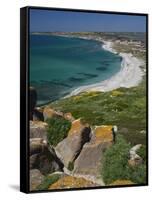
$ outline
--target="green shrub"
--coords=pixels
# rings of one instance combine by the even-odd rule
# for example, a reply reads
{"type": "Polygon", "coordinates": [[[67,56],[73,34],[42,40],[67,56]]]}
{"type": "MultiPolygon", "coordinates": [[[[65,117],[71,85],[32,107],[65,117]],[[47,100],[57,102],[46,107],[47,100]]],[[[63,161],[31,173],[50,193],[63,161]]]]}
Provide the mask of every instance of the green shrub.
{"type": "Polygon", "coordinates": [[[49,144],[55,146],[66,137],[71,126],[71,122],[68,121],[61,117],[55,117],[48,119],[47,122],[48,123],[47,136],[49,144]]]}
{"type": "Polygon", "coordinates": [[[57,181],[58,181],[61,175],[57,174],[53,174],[55,175],[47,176],[45,177],[43,182],[37,187],[37,190],[47,190],[49,186],[56,182],[57,181]]]}
{"type": "Polygon", "coordinates": [[[142,164],[138,166],[133,168],[130,167],[128,171],[129,177],[129,179],[135,183],[140,184],[145,184],[146,182],[147,171],[146,168],[146,164],[142,164]]]}
{"type": "Polygon", "coordinates": [[[68,167],[68,168],[71,172],[74,168],[74,162],[69,162],[68,167]]]}
{"type": "Polygon", "coordinates": [[[118,179],[126,179],[126,167],[127,165],[129,152],[130,146],[123,138],[124,137],[120,136],[121,135],[117,136],[116,144],[114,145],[105,152],[104,157],[103,169],[102,170],[103,178],[106,184],[109,184],[118,179]]]}
{"type": "Polygon", "coordinates": [[[121,179],[126,180],[130,180],[135,183],[140,184],[144,184],[146,180],[146,165],[144,164],[134,167],[130,167],[128,164],[129,155],[129,151],[131,147],[129,143],[126,142],[122,135],[118,135],[116,139],[116,143],[107,150],[104,155],[104,159],[102,171],[102,175],[104,180],[106,184],[109,184],[115,181],[116,180],[121,179]]]}
{"type": "Polygon", "coordinates": [[[137,152],[137,153],[143,160],[145,163],[147,155],[146,154],[146,146],[144,145],[142,146],[141,147],[137,152]]]}

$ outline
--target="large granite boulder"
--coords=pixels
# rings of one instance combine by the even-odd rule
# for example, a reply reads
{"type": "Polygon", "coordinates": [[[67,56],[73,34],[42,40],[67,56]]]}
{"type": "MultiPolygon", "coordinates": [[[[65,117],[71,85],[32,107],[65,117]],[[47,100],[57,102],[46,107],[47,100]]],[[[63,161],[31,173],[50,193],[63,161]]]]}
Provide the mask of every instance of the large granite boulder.
{"type": "Polygon", "coordinates": [[[44,179],[44,175],[42,175],[40,171],[37,169],[34,169],[30,170],[30,191],[38,190],[37,189],[37,187],[42,183],[44,179]]]}
{"type": "Polygon", "coordinates": [[[91,187],[95,187],[99,186],[99,185],[83,178],[79,177],[75,177],[67,175],[65,175],[65,176],[61,178],[57,181],[51,185],[50,186],[48,189],[50,190],[55,189],[59,189],[74,188],[78,188],[91,187]]]}
{"type": "Polygon", "coordinates": [[[80,119],[73,121],[67,137],[56,146],[55,149],[57,156],[61,159],[65,166],[66,167],[68,167],[70,163],[71,163],[76,159],[80,152],[84,144],[90,140],[91,129],[88,124],[84,123],[82,123],[80,119]]]}
{"type": "Polygon", "coordinates": [[[113,140],[113,127],[115,126],[109,125],[104,125],[100,126],[96,126],[94,130],[94,138],[92,138],[92,142],[95,138],[96,141],[99,141],[103,143],[104,142],[112,142],[113,140]]]}
{"type": "Polygon", "coordinates": [[[75,159],[74,169],[73,173],[76,174],[88,175],[93,177],[98,178],[101,176],[102,162],[103,158],[103,154],[106,150],[108,148],[113,144],[113,137],[112,130],[112,126],[99,126],[97,127],[96,127],[93,133],[93,135],[90,142],[85,144],[80,154],[76,160],[75,159]]]}
{"type": "Polygon", "coordinates": [[[64,165],[62,163],[56,155],[55,151],[54,151],[53,147],[49,147],[47,143],[43,139],[39,138],[32,138],[34,139],[30,139],[30,169],[39,169],[42,174],[46,174],[55,172],[56,171],[63,171],[63,169],[64,165]]]}
{"type": "Polygon", "coordinates": [[[29,90],[30,96],[29,94],[30,98],[30,113],[29,111],[30,116],[30,120],[33,120],[33,113],[35,106],[36,108],[37,98],[37,93],[35,88],[34,87],[30,87],[29,90]]]}
{"type": "Polygon", "coordinates": [[[42,139],[47,140],[47,127],[48,127],[47,123],[40,121],[30,121],[30,138],[44,138],[42,139]]]}
{"type": "MultiPolygon", "coordinates": [[[[82,135],[82,133],[85,135],[83,132],[86,132],[84,131],[89,130],[89,134],[91,130],[91,129],[88,123],[83,122],[81,119],[78,119],[73,121],[70,129],[68,133],[68,137],[71,136],[78,135],[82,135]]],[[[87,134],[88,136],[88,133],[87,134]]]]}

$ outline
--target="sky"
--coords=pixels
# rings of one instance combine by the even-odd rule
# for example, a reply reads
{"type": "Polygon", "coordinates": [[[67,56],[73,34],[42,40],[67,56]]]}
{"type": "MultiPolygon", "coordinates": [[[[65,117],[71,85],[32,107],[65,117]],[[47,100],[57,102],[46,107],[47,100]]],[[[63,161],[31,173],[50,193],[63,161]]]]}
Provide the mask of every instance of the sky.
{"type": "Polygon", "coordinates": [[[30,9],[30,32],[52,32],[56,31],[71,32],[91,32],[89,31],[98,32],[98,31],[105,32],[146,32],[146,16],[125,15],[104,13],[93,13],[64,11],[46,10],[34,9],[30,9]]]}

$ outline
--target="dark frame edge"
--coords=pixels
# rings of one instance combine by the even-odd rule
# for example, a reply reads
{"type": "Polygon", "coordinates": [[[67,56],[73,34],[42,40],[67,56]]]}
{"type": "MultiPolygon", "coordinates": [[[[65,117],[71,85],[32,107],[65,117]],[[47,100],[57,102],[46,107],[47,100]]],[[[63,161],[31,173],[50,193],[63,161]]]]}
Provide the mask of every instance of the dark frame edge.
{"type": "Polygon", "coordinates": [[[147,111],[146,120],[147,130],[146,128],[147,134],[147,139],[146,144],[147,148],[145,149],[147,149],[146,153],[147,157],[146,164],[146,178],[147,186],[149,186],[149,14],[146,14],[146,107],[147,111]]]}
{"type": "Polygon", "coordinates": [[[25,8],[20,8],[20,191],[25,193],[29,193],[29,177],[28,170],[29,172],[28,159],[28,128],[27,130],[28,125],[27,122],[28,124],[27,116],[28,118],[27,109],[27,93],[28,93],[27,88],[27,84],[28,84],[27,80],[27,76],[28,56],[28,51],[27,53],[28,45],[28,33],[27,35],[28,27],[28,7],[23,7],[25,8]]]}
{"type": "Polygon", "coordinates": [[[34,6],[28,6],[25,8],[31,9],[35,9],[39,10],[37,9],[48,10],[63,11],[79,12],[97,13],[113,14],[122,15],[130,15],[141,16],[145,16],[149,14],[147,13],[140,12],[142,13],[136,12],[138,13],[133,12],[125,11],[127,12],[119,11],[114,11],[110,10],[108,11],[102,10],[98,10],[90,9],[92,10],[88,9],[90,10],[86,9],[74,8],[58,7],[50,7],[34,6]]]}

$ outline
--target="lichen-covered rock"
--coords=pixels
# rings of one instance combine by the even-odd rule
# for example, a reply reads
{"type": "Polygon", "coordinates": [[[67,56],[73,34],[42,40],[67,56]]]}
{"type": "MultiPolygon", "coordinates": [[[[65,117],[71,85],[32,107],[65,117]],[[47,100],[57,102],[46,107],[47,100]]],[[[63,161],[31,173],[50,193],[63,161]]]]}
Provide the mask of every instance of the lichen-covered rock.
{"type": "Polygon", "coordinates": [[[50,190],[53,189],[60,189],[73,188],[77,188],[92,187],[99,186],[99,185],[92,182],[83,178],[78,178],[71,176],[67,176],[67,175],[63,177],[58,180],[58,181],[51,185],[50,186],[48,189],[50,190]]]}
{"type": "Polygon", "coordinates": [[[38,186],[43,182],[44,178],[44,177],[38,169],[33,169],[31,170],[30,171],[30,191],[32,191],[36,190],[37,186],[38,186]]]}
{"type": "Polygon", "coordinates": [[[76,134],[80,135],[84,130],[85,129],[89,129],[90,131],[90,127],[89,124],[85,123],[83,123],[81,119],[76,119],[78,120],[74,120],[72,123],[71,128],[68,133],[68,136],[76,135],[76,134]]]}
{"type": "Polygon", "coordinates": [[[30,141],[30,155],[31,155],[43,152],[44,150],[48,148],[46,140],[45,140],[41,138],[31,138],[30,141]]]}
{"type": "Polygon", "coordinates": [[[54,110],[49,106],[46,106],[43,111],[44,121],[46,121],[46,120],[55,116],[59,116],[63,117],[63,113],[62,112],[58,112],[54,110]]]}
{"type": "Polygon", "coordinates": [[[96,177],[96,178],[100,176],[101,172],[102,164],[103,154],[106,150],[108,148],[112,145],[113,141],[112,130],[111,132],[112,126],[100,126],[95,128],[94,133],[92,137],[90,142],[85,144],[80,154],[76,160],[75,159],[74,172],[76,174],[88,175],[96,177]]]}
{"type": "Polygon", "coordinates": [[[45,140],[47,140],[47,127],[48,127],[47,123],[40,121],[30,121],[30,138],[41,138],[45,140]]]}
{"type": "Polygon", "coordinates": [[[135,167],[142,164],[143,162],[142,158],[140,156],[138,157],[137,158],[128,160],[128,163],[130,167],[135,167]]]}
{"type": "Polygon", "coordinates": [[[93,176],[94,176],[97,178],[99,175],[100,177],[102,165],[103,154],[107,148],[111,146],[111,142],[104,142],[100,143],[99,142],[95,143],[88,143],[84,145],[82,150],[80,154],[76,160],[75,159],[74,170],[74,174],[81,174],[93,176]]]}
{"type": "Polygon", "coordinates": [[[68,135],[64,140],[59,143],[58,144],[55,149],[57,155],[62,161],[67,168],[69,165],[69,163],[71,163],[76,159],[80,152],[84,144],[90,140],[90,137],[91,129],[88,124],[83,124],[80,119],[73,121],[72,124],[71,128],[69,131],[68,135]]]}
{"type": "Polygon", "coordinates": [[[65,113],[64,116],[65,119],[72,122],[75,120],[71,113],[65,113]]]}
{"type": "Polygon", "coordinates": [[[111,125],[103,125],[101,126],[96,126],[94,130],[94,132],[96,143],[97,141],[102,142],[112,142],[113,140],[113,135],[112,130],[113,126],[111,125]]]}
{"type": "Polygon", "coordinates": [[[135,184],[135,183],[129,180],[117,180],[113,182],[109,185],[116,186],[125,185],[123,186],[127,185],[131,185],[135,184]]]}
{"type": "Polygon", "coordinates": [[[51,146],[50,148],[47,143],[43,139],[39,138],[32,138],[34,139],[30,139],[30,169],[39,169],[42,174],[46,174],[51,173],[57,171],[62,171],[64,166],[63,165],[62,163],[56,155],[54,150],[51,146]]]}

